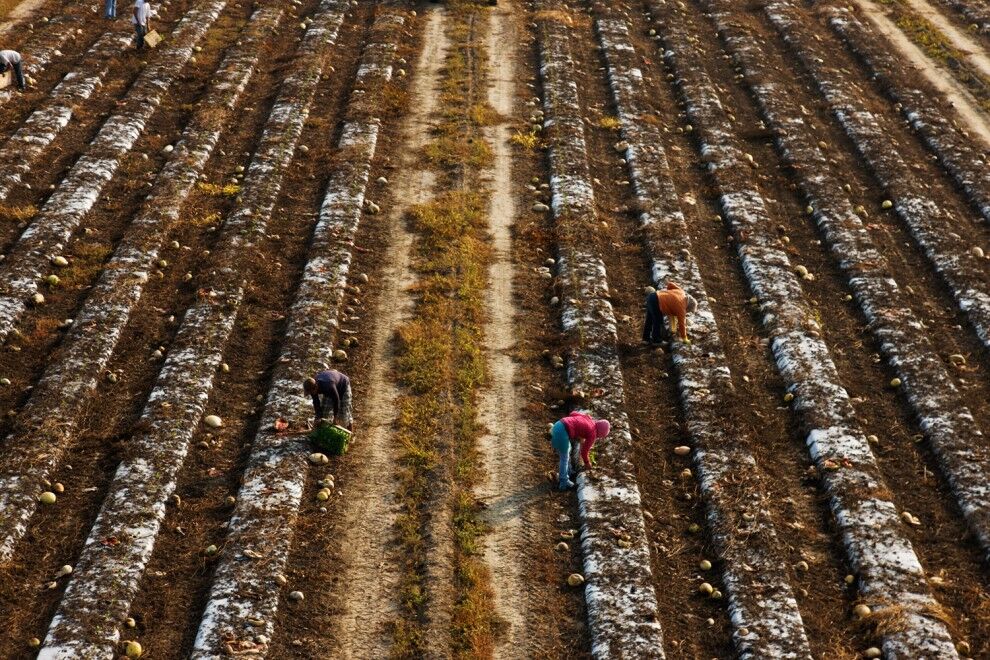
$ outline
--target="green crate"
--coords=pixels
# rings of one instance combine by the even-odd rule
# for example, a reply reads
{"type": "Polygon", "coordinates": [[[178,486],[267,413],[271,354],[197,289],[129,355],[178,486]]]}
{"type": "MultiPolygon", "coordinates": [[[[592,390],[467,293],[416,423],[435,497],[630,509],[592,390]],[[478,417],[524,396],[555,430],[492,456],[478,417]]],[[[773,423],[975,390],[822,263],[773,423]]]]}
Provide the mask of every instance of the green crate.
{"type": "Polygon", "coordinates": [[[352,433],[343,427],[327,424],[318,426],[311,434],[310,438],[314,446],[319,450],[326,454],[334,456],[340,456],[346,453],[352,433]]]}

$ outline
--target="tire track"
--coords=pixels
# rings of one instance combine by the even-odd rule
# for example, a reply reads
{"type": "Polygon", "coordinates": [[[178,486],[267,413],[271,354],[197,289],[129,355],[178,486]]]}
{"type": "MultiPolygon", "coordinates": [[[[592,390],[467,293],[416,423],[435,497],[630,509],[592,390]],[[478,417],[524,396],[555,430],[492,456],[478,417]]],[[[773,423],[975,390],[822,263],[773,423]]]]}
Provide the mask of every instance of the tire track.
{"type": "Polygon", "coordinates": [[[448,47],[442,11],[431,11],[425,18],[423,47],[413,68],[411,113],[403,124],[399,166],[392,180],[394,205],[388,210],[388,259],[381,276],[387,284],[371,318],[375,319],[371,340],[372,362],[365,385],[361,386],[367,397],[357,407],[356,427],[367,430],[358,441],[361,460],[353,478],[354,484],[342,510],[344,559],[340,583],[348,585],[340,606],[343,612],[331,620],[333,656],[345,658],[378,658],[388,656],[393,639],[389,627],[398,614],[397,603],[400,559],[395,557],[393,547],[397,514],[395,474],[398,470],[393,426],[398,414],[396,403],[399,393],[392,374],[395,359],[393,333],[410,314],[414,303],[411,288],[416,280],[411,270],[412,235],[405,226],[405,216],[411,206],[428,201],[434,184],[434,174],[421,163],[418,153],[430,141],[430,125],[436,106],[438,84],[448,47]]]}
{"type": "MultiPolygon", "coordinates": [[[[507,633],[498,640],[494,655],[499,658],[525,658],[531,655],[528,633],[532,614],[527,595],[528,586],[521,558],[533,540],[531,515],[532,495],[529,464],[535,449],[522,439],[533,437],[523,413],[523,398],[517,387],[518,375],[514,357],[518,311],[514,303],[515,268],[513,258],[512,233],[519,212],[512,191],[514,169],[510,127],[504,121],[485,130],[486,140],[493,146],[494,162],[490,173],[492,193],[488,215],[493,241],[493,260],[489,269],[488,322],[484,333],[491,383],[479,402],[479,420],[488,432],[478,440],[483,457],[486,480],[478,489],[478,495],[487,505],[483,518],[491,528],[485,542],[485,560],[491,571],[497,612],[507,623],[507,633]]],[[[495,61],[490,62],[488,102],[504,119],[516,115],[516,52],[502,45],[519,43],[513,2],[504,2],[489,14],[487,54],[495,61]]]]}

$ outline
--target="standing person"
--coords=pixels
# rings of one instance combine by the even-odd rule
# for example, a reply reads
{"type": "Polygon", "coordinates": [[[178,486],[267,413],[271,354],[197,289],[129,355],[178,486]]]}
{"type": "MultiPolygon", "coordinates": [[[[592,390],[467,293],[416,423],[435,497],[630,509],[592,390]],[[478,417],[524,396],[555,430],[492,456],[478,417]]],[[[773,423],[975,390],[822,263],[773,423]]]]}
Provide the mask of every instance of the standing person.
{"type": "Polygon", "coordinates": [[[140,50],[144,48],[144,37],[149,31],[150,25],[151,5],[150,0],[136,0],[134,6],[132,20],[135,27],[136,37],[136,49],[140,50]]]}
{"type": "Polygon", "coordinates": [[[596,420],[586,413],[575,411],[554,423],[551,430],[551,443],[559,457],[559,489],[563,491],[573,488],[575,484],[570,478],[572,463],[576,464],[578,453],[585,468],[591,469],[590,451],[596,442],[610,433],[610,423],[604,419],[596,420]]]}
{"type": "Polygon", "coordinates": [[[332,423],[337,424],[351,430],[353,425],[352,412],[352,397],[349,377],[337,370],[324,370],[305,380],[303,385],[305,394],[312,397],[317,425],[324,420],[328,420],[332,423]]]}
{"type": "Polygon", "coordinates": [[[20,91],[24,91],[26,87],[26,83],[22,67],[22,57],[17,51],[11,50],[0,50],[0,75],[9,69],[13,70],[17,86],[20,91]]]}
{"type": "Polygon", "coordinates": [[[116,19],[116,0],[105,0],[105,18],[110,20],[116,19]]]}

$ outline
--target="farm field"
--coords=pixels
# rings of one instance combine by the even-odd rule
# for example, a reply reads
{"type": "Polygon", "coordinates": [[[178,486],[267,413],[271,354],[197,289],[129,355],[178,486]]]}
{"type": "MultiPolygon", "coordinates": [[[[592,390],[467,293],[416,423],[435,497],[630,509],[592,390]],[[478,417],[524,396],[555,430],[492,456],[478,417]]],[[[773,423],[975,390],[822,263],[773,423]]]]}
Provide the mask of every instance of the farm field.
{"type": "Polygon", "coordinates": [[[28,89],[0,88],[0,613],[2,658],[987,658],[990,653],[990,14],[982,0],[452,0],[168,0],[156,5],[157,48],[135,51],[128,4],[112,22],[95,3],[0,2],[0,47],[23,54],[28,89]],[[347,373],[353,386],[354,434],[346,454],[328,457],[309,440],[315,412],[301,382],[328,367],[347,373]],[[559,491],[549,425],[576,408],[612,423],[571,491],[559,491]],[[668,318],[661,343],[642,342],[645,297],[671,281],[691,293],[690,342],[678,341],[668,318]]]}

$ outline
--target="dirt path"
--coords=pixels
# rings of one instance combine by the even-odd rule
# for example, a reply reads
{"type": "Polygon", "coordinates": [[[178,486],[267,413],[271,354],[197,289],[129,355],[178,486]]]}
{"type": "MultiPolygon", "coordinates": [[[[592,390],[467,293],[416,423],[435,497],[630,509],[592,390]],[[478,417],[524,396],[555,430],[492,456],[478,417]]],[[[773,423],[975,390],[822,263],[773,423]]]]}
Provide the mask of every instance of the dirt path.
{"type": "Polygon", "coordinates": [[[990,58],[979,44],[951,23],[944,15],[925,0],[904,0],[915,12],[930,22],[950,40],[956,48],[962,51],[968,63],[981,74],[985,77],[990,78],[990,58]]]}
{"type": "Polygon", "coordinates": [[[391,209],[389,219],[391,243],[385,253],[390,260],[382,274],[386,287],[373,316],[376,320],[372,340],[374,358],[367,383],[362,389],[367,393],[358,415],[367,422],[362,427],[368,430],[357,441],[362,457],[344,516],[345,579],[344,616],[333,624],[337,629],[326,637],[335,641],[332,656],[346,658],[379,658],[388,656],[391,640],[387,626],[397,612],[394,596],[398,578],[397,562],[390,556],[397,510],[395,499],[396,449],[392,429],[397,414],[396,401],[398,393],[391,373],[394,355],[393,332],[411,312],[413,301],[409,289],[416,279],[409,266],[413,236],[405,229],[404,216],[410,206],[428,200],[434,184],[434,174],[418,165],[419,150],[430,140],[430,120],[436,104],[438,82],[447,48],[441,11],[434,11],[427,20],[424,38],[424,49],[414,70],[412,109],[403,129],[402,157],[394,182],[393,199],[399,203],[391,209]]]}
{"type": "MultiPolygon", "coordinates": [[[[885,37],[894,49],[934,87],[950,101],[970,132],[980,137],[986,145],[990,148],[990,122],[986,116],[979,108],[972,96],[959,82],[925,55],[891,20],[882,10],[869,0],[854,0],[855,4],[870,21],[878,32],[885,37]]],[[[911,6],[940,29],[947,28],[953,32],[943,31],[962,50],[970,53],[979,52],[978,47],[970,40],[963,35],[958,35],[966,41],[957,41],[953,33],[959,34],[940,14],[936,17],[931,15],[939,13],[925,3],[917,0],[910,0],[911,6]],[[922,5],[927,7],[927,12],[921,10],[922,5]]],[[[981,72],[990,77],[990,70],[979,67],[981,72]]],[[[982,60],[987,60],[986,56],[981,56],[982,60]]],[[[990,59],[985,63],[990,67],[990,59]]],[[[970,58],[971,64],[977,65],[970,58]]]]}
{"type": "MultiPolygon", "coordinates": [[[[527,600],[522,558],[527,545],[526,504],[535,496],[524,465],[531,460],[533,449],[524,441],[530,437],[523,413],[523,399],[515,385],[517,370],[511,354],[516,343],[516,318],[518,314],[513,295],[514,267],[512,249],[512,229],[516,216],[516,202],[512,194],[512,152],[509,142],[511,132],[508,123],[489,128],[486,136],[493,148],[492,194],[489,217],[495,256],[490,269],[489,316],[485,342],[488,353],[491,387],[483,396],[480,407],[481,421],[489,432],[480,440],[487,478],[479,490],[479,496],[488,503],[486,520],[493,530],[487,539],[485,557],[491,569],[498,613],[508,622],[507,634],[499,640],[496,658],[528,658],[526,639],[527,600]]],[[[488,92],[488,101],[504,118],[514,114],[516,74],[514,53],[501,45],[518,43],[513,5],[504,1],[491,13],[488,50],[492,57],[490,75],[493,83],[488,92]]]]}

